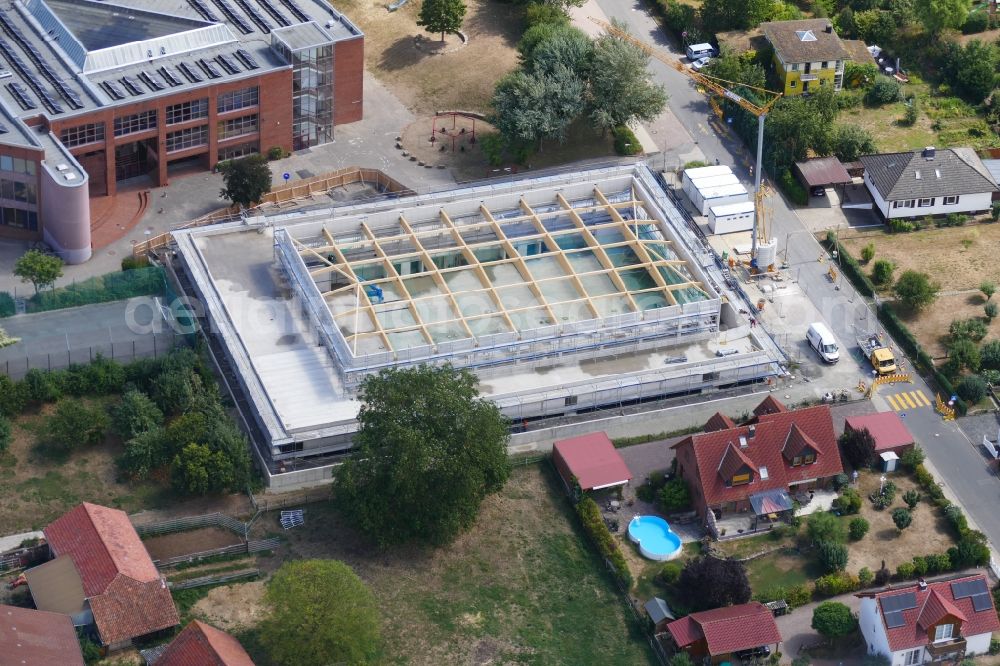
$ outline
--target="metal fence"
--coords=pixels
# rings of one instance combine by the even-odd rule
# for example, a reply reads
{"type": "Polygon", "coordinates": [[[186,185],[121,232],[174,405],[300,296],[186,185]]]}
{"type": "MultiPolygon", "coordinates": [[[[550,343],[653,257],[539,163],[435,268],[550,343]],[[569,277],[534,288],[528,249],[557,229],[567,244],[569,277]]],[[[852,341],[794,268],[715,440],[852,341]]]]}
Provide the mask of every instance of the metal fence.
{"type": "Polygon", "coordinates": [[[278,536],[267,539],[261,540],[245,541],[241,543],[160,560],[153,561],[158,569],[167,569],[184,563],[193,562],[211,557],[241,554],[252,554],[276,549],[282,541],[278,536]]]}
{"type": "Polygon", "coordinates": [[[329,500],[332,493],[327,485],[304,493],[297,493],[293,495],[273,497],[265,495],[259,497],[254,495],[248,488],[249,499],[257,514],[248,522],[252,524],[259,514],[292,506],[300,505],[329,500]]]}
{"type": "Polygon", "coordinates": [[[174,583],[168,583],[168,587],[174,591],[217,584],[258,577],[261,572],[257,569],[250,570],[219,575],[210,575],[174,583]]]}
{"type": "Polygon", "coordinates": [[[21,379],[32,369],[47,371],[64,369],[74,364],[86,364],[92,362],[98,355],[121,362],[126,363],[142,358],[156,358],[167,354],[177,347],[185,344],[183,336],[170,331],[157,334],[151,334],[129,341],[103,343],[75,348],[68,348],[64,351],[11,357],[6,354],[0,354],[0,371],[15,380],[21,379]]]}
{"type": "Polygon", "coordinates": [[[147,524],[135,525],[135,529],[141,538],[207,527],[217,527],[229,530],[245,538],[247,529],[247,524],[229,516],[217,512],[196,516],[190,516],[147,524]]]}

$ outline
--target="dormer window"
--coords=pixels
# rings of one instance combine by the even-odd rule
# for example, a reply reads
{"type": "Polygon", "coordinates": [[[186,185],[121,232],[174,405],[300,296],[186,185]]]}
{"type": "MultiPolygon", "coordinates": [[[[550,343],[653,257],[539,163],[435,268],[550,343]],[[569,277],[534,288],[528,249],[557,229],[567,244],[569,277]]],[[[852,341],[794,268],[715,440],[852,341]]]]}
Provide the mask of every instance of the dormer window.
{"type": "Polygon", "coordinates": [[[732,478],[731,485],[734,486],[746,484],[750,483],[751,479],[751,474],[748,472],[740,474],[734,475],[732,478]]]}
{"type": "Polygon", "coordinates": [[[811,464],[815,462],[816,458],[815,453],[810,451],[806,453],[803,457],[803,464],[811,464]]]}
{"type": "Polygon", "coordinates": [[[934,642],[946,641],[952,639],[954,635],[954,624],[940,624],[935,627],[934,636],[934,642]]]}
{"type": "Polygon", "coordinates": [[[792,460],[792,466],[800,466],[802,463],[802,456],[794,456],[792,460]]]}

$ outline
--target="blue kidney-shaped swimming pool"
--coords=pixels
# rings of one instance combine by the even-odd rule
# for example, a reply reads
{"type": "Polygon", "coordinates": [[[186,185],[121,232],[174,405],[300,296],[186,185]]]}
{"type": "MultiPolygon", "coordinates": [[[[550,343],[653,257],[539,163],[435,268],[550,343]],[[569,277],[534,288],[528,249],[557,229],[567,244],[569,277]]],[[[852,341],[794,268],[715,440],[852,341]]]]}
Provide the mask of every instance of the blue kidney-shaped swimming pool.
{"type": "Polygon", "coordinates": [[[630,539],[638,545],[640,551],[644,557],[657,561],[663,561],[671,559],[680,554],[681,548],[681,538],[671,531],[667,521],[657,516],[636,516],[629,523],[628,532],[630,539]]]}

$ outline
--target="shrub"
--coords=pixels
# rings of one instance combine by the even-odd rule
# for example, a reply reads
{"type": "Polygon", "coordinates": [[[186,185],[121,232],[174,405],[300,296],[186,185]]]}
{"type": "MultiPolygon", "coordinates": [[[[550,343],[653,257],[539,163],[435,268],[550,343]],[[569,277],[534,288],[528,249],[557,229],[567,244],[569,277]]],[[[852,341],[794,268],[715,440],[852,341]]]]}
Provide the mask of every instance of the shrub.
{"type": "Polygon", "coordinates": [[[833,506],[843,515],[849,515],[859,513],[862,502],[861,498],[857,491],[852,488],[847,488],[842,495],[835,500],[833,506]]]}
{"type": "Polygon", "coordinates": [[[267,158],[272,161],[282,159],[285,155],[284,150],[279,146],[274,146],[269,148],[267,152],[267,158]]]}
{"type": "Polygon", "coordinates": [[[985,281],[980,284],[979,289],[986,299],[990,300],[996,291],[996,286],[994,282],[990,281],[985,281]]]}
{"type": "Polygon", "coordinates": [[[986,325],[980,320],[976,318],[969,318],[962,320],[953,320],[949,327],[949,334],[952,340],[968,339],[974,342],[979,342],[984,339],[988,332],[986,325]]]}
{"type": "Polygon", "coordinates": [[[59,375],[37,369],[31,369],[25,375],[21,382],[24,387],[26,397],[30,402],[40,403],[53,402],[62,396],[62,390],[57,379],[59,375]]]}
{"type": "Polygon", "coordinates": [[[163,414],[145,394],[133,389],[128,391],[123,395],[121,403],[112,410],[112,425],[114,432],[125,441],[129,440],[141,433],[158,428],[163,422],[163,414]]]}
{"type": "Polygon", "coordinates": [[[872,584],[875,576],[873,572],[867,567],[863,567],[858,573],[858,577],[861,587],[867,587],[872,584]]]}
{"type": "Polygon", "coordinates": [[[0,454],[8,449],[12,439],[12,426],[10,422],[6,417],[0,416],[0,454]]]}
{"type": "Polygon", "coordinates": [[[674,511],[688,508],[691,504],[691,497],[689,489],[683,478],[679,476],[676,476],[665,484],[659,494],[659,499],[662,506],[666,511],[674,511]]]}
{"type": "Polygon", "coordinates": [[[992,221],[996,222],[996,221],[1000,220],[1000,202],[994,202],[991,207],[990,215],[992,221]]]}
{"type": "Polygon", "coordinates": [[[807,532],[810,542],[819,545],[823,543],[840,543],[844,541],[844,535],[842,525],[833,514],[826,512],[816,512],[807,517],[807,532]]]}
{"type": "Polygon", "coordinates": [[[980,355],[981,367],[994,370],[1000,370],[1000,339],[993,339],[985,343],[981,348],[980,355]]]}
{"type": "Polygon", "coordinates": [[[965,368],[973,372],[978,370],[981,364],[981,358],[979,349],[972,340],[965,338],[961,338],[948,343],[948,355],[949,359],[943,369],[945,373],[953,377],[959,375],[965,368]]]}
{"type": "Polygon", "coordinates": [[[866,102],[873,106],[877,106],[897,102],[901,96],[901,88],[899,82],[892,78],[887,76],[879,75],[872,86],[868,91],[866,95],[866,102]]]}
{"type": "Polygon", "coordinates": [[[58,402],[53,413],[46,423],[40,442],[42,452],[58,457],[66,455],[79,445],[91,445],[99,443],[103,438],[108,425],[108,418],[102,409],[90,406],[77,399],[65,398],[58,402]]]}
{"type": "Polygon", "coordinates": [[[910,562],[903,562],[897,568],[896,576],[901,580],[907,580],[914,577],[914,565],[910,562]]]}
{"type": "Polygon", "coordinates": [[[830,542],[824,542],[819,545],[818,554],[818,560],[825,570],[829,572],[843,571],[846,567],[848,562],[848,550],[843,544],[830,542]]]}
{"type": "Polygon", "coordinates": [[[835,596],[856,590],[860,586],[860,582],[858,578],[844,571],[828,574],[817,579],[815,584],[817,594],[828,597],[835,596]]]}
{"type": "Polygon", "coordinates": [[[525,23],[527,28],[546,23],[560,25],[565,25],[569,23],[569,18],[565,11],[560,6],[541,3],[529,3],[525,10],[525,23]]]}
{"type": "Polygon", "coordinates": [[[163,270],[157,266],[110,273],[90,278],[67,286],[41,292],[34,295],[29,301],[29,310],[33,312],[45,311],[118,300],[140,296],[160,294],[164,291],[165,279],[163,270]]]}
{"type": "Polygon", "coordinates": [[[908,506],[911,511],[916,507],[920,500],[921,496],[919,492],[911,489],[904,493],[902,497],[904,503],[908,506]]]}
{"type": "Polygon", "coordinates": [[[919,117],[919,105],[916,97],[910,97],[904,111],[904,116],[901,122],[907,126],[911,126],[915,124],[919,117]]]}
{"type": "Polygon", "coordinates": [[[997,303],[991,301],[984,304],[984,315],[988,322],[992,322],[997,316],[999,311],[997,303]]]}
{"type": "Polygon", "coordinates": [[[679,579],[682,569],[682,565],[677,562],[667,562],[662,567],[658,575],[659,581],[665,585],[673,585],[679,579]]]}
{"type": "Polygon", "coordinates": [[[11,294],[5,291],[0,291],[0,317],[6,317],[14,315],[16,311],[15,302],[11,294]]]}
{"type": "Polygon", "coordinates": [[[874,243],[870,242],[863,247],[861,253],[861,257],[863,262],[867,263],[871,261],[874,257],[876,253],[874,243]]]}
{"type": "Polygon", "coordinates": [[[979,374],[987,384],[989,386],[1000,387],[1000,370],[986,369],[981,369],[979,374]]]}
{"type": "Polygon", "coordinates": [[[872,274],[871,278],[873,283],[879,286],[884,286],[892,283],[893,273],[895,269],[895,265],[890,260],[880,259],[873,264],[872,274]]]}
{"type": "Polygon", "coordinates": [[[917,271],[907,270],[899,277],[894,287],[894,293],[902,302],[905,307],[911,310],[919,310],[925,307],[935,300],[940,289],[940,285],[932,282],[927,274],[917,271]]]}
{"type": "Polygon", "coordinates": [[[637,498],[642,501],[652,503],[655,499],[655,492],[650,484],[646,483],[637,488],[636,493],[637,498]]]}
{"type": "Polygon", "coordinates": [[[619,547],[607,527],[601,515],[600,509],[594,500],[585,496],[577,505],[577,512],[586,531],[603,557],[611,563],[616,575],[627,588],[631,585],[631,575],[626,561],[619,547]]]}
{"type": "Polygon", "coordinates": [[[133,256],[127,256],[121,260],[121,268],[122,272],[136,269],[149,267],[150,263],[148,257],[144,256],[137,257],[133,256]]]}
{"type": "Polygon", "coordinates": [[[957,546],[948,549],[949,562],[953,568],[959,569],[961,568],[985,566],[990,562],[990,551],[987,545],[971,537],[967,537],[960,540],[957,546]]]}
{"type": "Polygon", "coordinates": [[[924,576],[927,572],[928,564],[926,558],[922,556],[915,556],[912,558],[912,562],[914,569],[914,575],[919,576],[924,576]]]}
{"type": "Polygon", "coordinates": [[[848,529],[850,538],[855,541],[859,541],[866,535],[869,530],[870,526],[868,521],[861,517],[856,517],[850,521],[848,529]]]}
{"type": "Polygon", "coordinates": [[[895,525],[900,532],[912,524],[912,513],[907,509],[901,507],[894,510],[891,515],[895,525]]]}
{"type": "Polygon", "coordinates": [[[794,177],[789,169],[784,169],[780,174],[778,181],[779,186],[792,202],[798,205],[808,205],[808,193],[802,185],[794,177]]]}
{"type": "Polygon", "coordinates": [[[835,489],[839,490],[843,488],[849,484],[849,479],[847,475],[843,473],[840,473],[835,476],[834,481],[834,485],[835,489]]]}
{"type": "Polygon", "coordinates": [[[968,375],[959,380],[955,387],[957,393],[961,398],[969,403],[973,404],[977,403],[985,398],[987,393],[987,388],[986,383],[982,377],[978,375],[968,375]]]}
{"type": "Polygon", "coordinates": [[[988,651],[990,655],[994,655],[1000,654],[1000,639],[992,638],[991,639],[988,651]]]}
{"type": "Polygon", "coordinates": [[[614,139],[614,149],[618,155],[629,156],[640,154],[643,152],[641,143],[629,127],[625,125],[621,125],[614,128],[612,132],[614,139]]]}
{"type": "Polygon", "coordinates": [[[817,632],[831,640],[843,637],[853,632],[857,628],[858,622],[848,606],[838,602],[823,602],[814,609],[811,625],[817,632]]]}
{"type": "Polygon", "coordinates": [[[913,447],[904,451],[900,458],[901,465],[906,469],[913,471],[922,464],[925,458],[925,454],[919,446],[914,445],[913,447]]]}
{"type": "Polygon", "coordinates": [[[914,231],[918,228],[917,224],[908,220],[897,218],[893,218],[888,221],[889,229],[891,233],[906,233],[914,231]]]}
{"type": "Polygon", "coordinates": [[[989,28],[989,16],[987,10],[983,10],[970,12],[961,28],[962,34],[972,34],[984,32],[989,28]]]}

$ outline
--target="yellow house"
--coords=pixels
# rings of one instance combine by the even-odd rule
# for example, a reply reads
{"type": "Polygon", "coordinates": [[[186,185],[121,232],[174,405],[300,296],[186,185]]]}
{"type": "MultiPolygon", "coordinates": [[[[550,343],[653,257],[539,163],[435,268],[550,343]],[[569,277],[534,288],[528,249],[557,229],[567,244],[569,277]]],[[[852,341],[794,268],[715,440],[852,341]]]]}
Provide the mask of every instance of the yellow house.
{"type": "Polygon", "coordinates": [[[778,78],[783,81],[783,91],[785,95],[796,95],[815,91],[830,86],[839,91],[843,85],[844,64],[850,55],[828,19],[808,19],[802,20],[763,23],[760,27],[774,51],[773,59],[778,78]]]}

